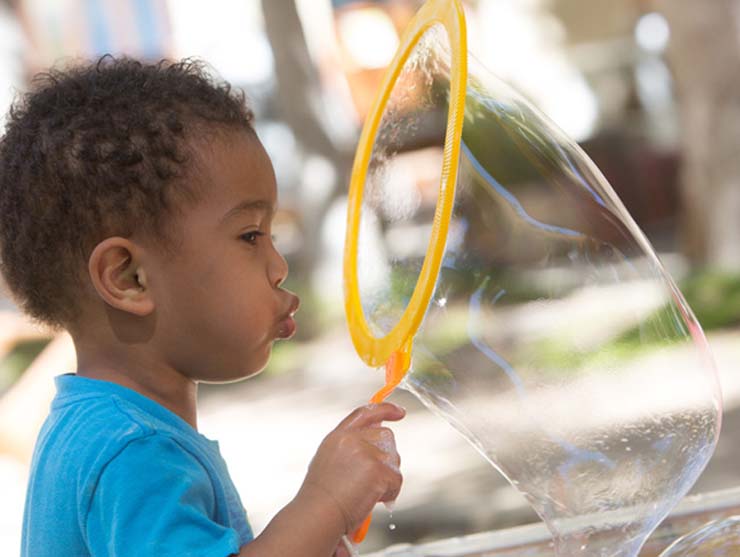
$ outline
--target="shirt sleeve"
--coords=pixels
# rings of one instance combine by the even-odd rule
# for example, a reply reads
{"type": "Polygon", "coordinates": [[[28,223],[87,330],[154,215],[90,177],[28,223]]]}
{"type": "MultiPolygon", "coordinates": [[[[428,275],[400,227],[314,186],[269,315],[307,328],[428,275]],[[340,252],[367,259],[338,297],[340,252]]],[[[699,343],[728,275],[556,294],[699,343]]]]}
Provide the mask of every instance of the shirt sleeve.
{"type": "Polygon", "coordinates": [[[171,439],[159,434],[152,434],[129,443],[102,471],[93,495],[86,521],[87,541],[92,557],[201,557],[205,556],[226,557],[239,552],[239,536],[235,530],[221,525],[214,520],[216,501],[211,482],[206,471],[196,458],[171,439]]]}

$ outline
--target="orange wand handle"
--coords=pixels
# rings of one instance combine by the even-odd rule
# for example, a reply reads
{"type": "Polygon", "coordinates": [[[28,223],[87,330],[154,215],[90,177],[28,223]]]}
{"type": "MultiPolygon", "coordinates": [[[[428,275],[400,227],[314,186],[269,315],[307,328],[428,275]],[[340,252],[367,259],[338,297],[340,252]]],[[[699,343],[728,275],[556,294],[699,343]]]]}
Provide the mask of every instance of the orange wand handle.
{"type": "MultiPolygon", "coordinates": [[[[383,402],[388,395],[396,388],[403,378],[409,368],[410,362],[410,350],[407,348],[393,352],[386,365],[386,384],[377,392],[373,396],[369,402],[376,404],[383,402]]],[[[353,543],[359,543],[363,541],[369,529],[371,522],[371,515],[368,515],[365,520],[352,537],[353,543]]]]}

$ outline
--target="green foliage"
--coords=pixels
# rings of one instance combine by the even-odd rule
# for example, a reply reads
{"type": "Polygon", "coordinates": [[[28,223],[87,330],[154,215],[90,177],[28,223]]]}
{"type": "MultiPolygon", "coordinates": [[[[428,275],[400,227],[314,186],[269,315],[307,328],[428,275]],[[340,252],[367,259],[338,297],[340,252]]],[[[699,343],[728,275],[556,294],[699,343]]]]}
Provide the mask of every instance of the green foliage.
{"type": "MultiPolygon", "coordinates": [[[[690,275],[680,283],[679,287],[705,332],[740,325],[740,275],[709,270],[703,270],[690,275]]],[[[664,343],[672,337],[665,332],[671,330],[670,322],[679,318],[672,303],[655,311],[641,327],[632,328],[619,337],[616,342],[628,345],[664,343]]]]}
{"type": "Polygon", "coordinates": [[[36,339],[32,340],[19,342],[15,346],[4,358],[0,359],[0,394],[6,391],[22,374],[47,345],[51,339],[36,339]]]}
{"type": "Polygon", "coordinates": [[[736,274],[708,271],[704,271],[692,275],[682,282],[680,287],[689,305],[693,310],[704,330],[713,330],[735,326],[740,324],[740,275],[736,274]]]}

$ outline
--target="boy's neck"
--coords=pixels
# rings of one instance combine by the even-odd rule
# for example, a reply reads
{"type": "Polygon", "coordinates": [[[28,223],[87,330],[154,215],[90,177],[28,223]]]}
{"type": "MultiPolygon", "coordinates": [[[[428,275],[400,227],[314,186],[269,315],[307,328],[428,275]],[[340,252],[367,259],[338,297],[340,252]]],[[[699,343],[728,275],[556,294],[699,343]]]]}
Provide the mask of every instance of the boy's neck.
{"type": "Polygon", "coordinates": [[[77,374],[84,377],[108,381],[131,389],[157,402],[177,415],[197,430],[197,382],[184,376],[172,368],[154,362],[144,354],[127,353],[125,357],[116,357],[109,352],[103,354],[75,338],[75,346],[77,353],[77,374]]]}

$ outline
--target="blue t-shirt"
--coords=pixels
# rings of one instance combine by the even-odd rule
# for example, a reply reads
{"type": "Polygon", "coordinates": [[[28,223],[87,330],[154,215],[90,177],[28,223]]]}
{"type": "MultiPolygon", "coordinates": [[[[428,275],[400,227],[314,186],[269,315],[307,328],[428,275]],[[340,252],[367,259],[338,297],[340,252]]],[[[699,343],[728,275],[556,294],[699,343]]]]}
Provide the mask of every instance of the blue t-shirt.
{"type": "Polygon", "coordinates": [[[176,557],[226,557],[239,552],[239,547],[254,539],[245,512],[216,443],[201,435],[186,422],[156,402],[120,385],[70,374],[56,377],[57,392],[48,417],[39,435],[33,457],[25,507],[22,542],[22,557],[176,557]]]}

